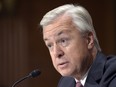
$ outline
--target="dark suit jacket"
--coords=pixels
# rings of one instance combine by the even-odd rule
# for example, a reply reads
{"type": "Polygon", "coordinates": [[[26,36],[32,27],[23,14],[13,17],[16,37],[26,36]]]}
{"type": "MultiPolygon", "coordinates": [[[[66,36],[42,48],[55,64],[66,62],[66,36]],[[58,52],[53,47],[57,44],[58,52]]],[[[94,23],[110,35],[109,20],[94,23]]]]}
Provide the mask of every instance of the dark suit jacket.
{"type": "MultiPolygon", "coordinates": [[[[95,60],[92,65],[90,70],[88,74],[88,76],[85,83],[84,87],[116,87],[116,56],[106,56],[100,52],[98,52],[95,60]]],[[[58,87],[75,87],[75,80],[71,77],[62,77],[58,85],[58,87]]]]}

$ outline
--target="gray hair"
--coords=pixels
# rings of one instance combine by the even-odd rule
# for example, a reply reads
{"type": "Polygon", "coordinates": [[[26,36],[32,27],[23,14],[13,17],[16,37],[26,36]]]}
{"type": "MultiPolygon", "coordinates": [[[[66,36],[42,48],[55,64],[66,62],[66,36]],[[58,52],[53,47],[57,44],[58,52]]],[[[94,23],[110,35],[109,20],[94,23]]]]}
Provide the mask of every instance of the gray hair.
{"type": "Polygon", "coordinates": [[[101,51],[101,48],[100,48],[98,40],[93,26],[92,19],[88,11],[83,7],[79,5],[67,4],[62,6],[61,6],[54,9],[50,11],[46,14],[44,16],[40,23],[41,26],[43,27],[49,25],[51,23],[52,23],[53,20],[59,16],[64,14],[67,13],[71,16],[69,17],[72,17],[73,21],[72,19],[73,22],[76,26],[78,30],[84,34],[90,32],[92,32],[94,36],[94,40],[95,46],[98,50],[99,51],[101,51]]]}

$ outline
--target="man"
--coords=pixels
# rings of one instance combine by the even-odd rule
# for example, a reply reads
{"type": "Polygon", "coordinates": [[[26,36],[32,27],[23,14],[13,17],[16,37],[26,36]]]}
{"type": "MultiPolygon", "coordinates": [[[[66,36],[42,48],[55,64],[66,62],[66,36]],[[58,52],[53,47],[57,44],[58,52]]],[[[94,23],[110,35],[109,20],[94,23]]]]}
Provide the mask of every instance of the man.
{"type": "Polygon", "coordinates": [[[64,5],[54,9],[46,14],[41,21],[40,25],[42,26],[43,30],[43,38],[46,45],[49,50],[53,64],[53,65],[58,72],[63,76],[60,81],[58,85],[58,87],[76,87],[76,83],[81,83],[81,87],[116,87],[116,67],[115,69],[116,63],[116,58],[115,56],[111,56],[107,57],[101,52],[101,47],[100,49],[99,43],[97,39],[95,31],[93,26],[91,17],[88,12],[85,8],[79,5],[65,4],[67,5],[64,5]]]}

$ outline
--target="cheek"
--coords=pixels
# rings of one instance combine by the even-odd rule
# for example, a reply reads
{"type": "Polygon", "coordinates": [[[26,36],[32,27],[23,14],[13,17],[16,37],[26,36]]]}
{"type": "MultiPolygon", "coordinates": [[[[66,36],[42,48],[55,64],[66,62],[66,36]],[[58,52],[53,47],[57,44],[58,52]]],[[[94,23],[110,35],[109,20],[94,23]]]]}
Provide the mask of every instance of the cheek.
{"type": "Polygon", "coordinates": [[[54,67],[57,68],[56,65],[56,59],[55,61],[56,58],[52,55],[54,54],[50,53],[51,59],[54,67]]]}
{"type": "Polygon", "coordinates": [[[70,60],[72,65],[76,66],[80,64],[80,55],[77,55],[79,54],[75,51],[76,52],[72,52],[70,55],[70,60]]]}
{"type": "Polygon", "coordinates": [[[73,47],[72,45],[68,50],[67,54],[71,60],[74,64],[79,64],[84,57],[85,54],[86,56],[87,48],[84,44],[82,45],[81,43],[80,45],[78,44],[74,45],[73,43],[73,47]]]}
{"type": "Polygon", "coordinates": [[[78,63],[79,65],[79,53],[77,49],[79,48],[71,47],[70,48],[69,47],[65,53],[68,59],[69,62],[70,60],[71,66],[75,67],[73,66],[77,66],[78,63]]]}

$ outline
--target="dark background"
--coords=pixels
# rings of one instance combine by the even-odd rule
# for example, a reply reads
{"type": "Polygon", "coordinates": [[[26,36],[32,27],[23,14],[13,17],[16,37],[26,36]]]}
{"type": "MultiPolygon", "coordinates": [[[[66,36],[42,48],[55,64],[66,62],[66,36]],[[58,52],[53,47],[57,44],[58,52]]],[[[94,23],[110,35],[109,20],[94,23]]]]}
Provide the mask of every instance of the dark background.
{"type": "Polygon", "coordinates": [[[116,25],[116,1],[114,0],[0,0],[0,87],[11,87],[11,86],[14,82],[28,73],[33,70],[39,68],[42,72],[42,73],[38,78],[30,79],[24,81],[16,87],[57,87],[58,82],[60,77],[61,77],[59,73],[56,72],[52,65],[52,64],[49,53],[43,42],[42,37],[42,35],[40,31],[40,27],[38,27],[38,25],[43,15],[50,10],[60,5],[62,5],[68,3],[78,3],[85,7],[89,12],[92,16],[94,25],[102,50],[106,55],[111,54],[116,54],[116,25]]]}

